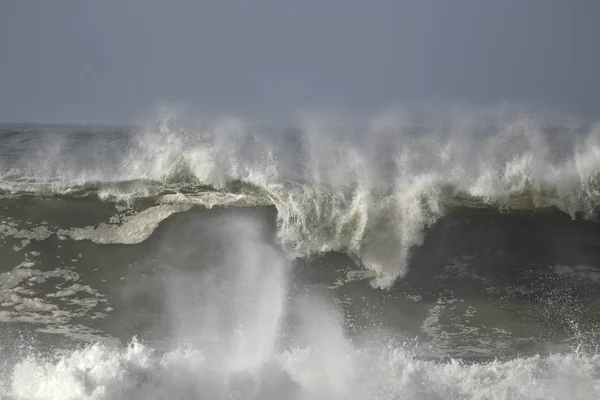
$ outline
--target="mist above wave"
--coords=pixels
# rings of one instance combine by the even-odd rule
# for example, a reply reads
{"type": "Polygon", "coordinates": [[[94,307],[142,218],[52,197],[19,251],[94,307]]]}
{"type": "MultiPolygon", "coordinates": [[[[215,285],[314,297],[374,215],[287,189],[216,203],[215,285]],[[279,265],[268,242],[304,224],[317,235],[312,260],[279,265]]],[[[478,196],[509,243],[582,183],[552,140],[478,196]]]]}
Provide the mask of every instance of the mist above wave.
{"type": "Polygon", "coordinates": [[[3,139],[7,153],[0,162],[1,188],[6,194],[31,193],[67,193],[92,187],[99,197],[126,200],[139,197],[183,193],[185,202],[201,191],[242,194],[247,204],[274,204],[278,210],[279,239],[285,249],[297,256],[332,250],[347,252],[376,274],[375,286],[387,287],[406,272],[411,248],[420,245],[426,228],[443,216],[449,204],[457,199],[506,208],[517,207],[555,207],[574,217],[595,218],[600,192],[600,126],[585,126],[572,122],[558,124],[536,114],[500,108],[480,110],[465,110],[427,118],[405,111],[393,111],[370,118],[341,118],[325,113],[304,114],[291,129],[268,128],[240,118],[223,118],[201,123],[191,122],[167,110],[161,110],[142,128],[131,131],[43,134],[28,142],[24,136],[13,135],[3,139]]]}

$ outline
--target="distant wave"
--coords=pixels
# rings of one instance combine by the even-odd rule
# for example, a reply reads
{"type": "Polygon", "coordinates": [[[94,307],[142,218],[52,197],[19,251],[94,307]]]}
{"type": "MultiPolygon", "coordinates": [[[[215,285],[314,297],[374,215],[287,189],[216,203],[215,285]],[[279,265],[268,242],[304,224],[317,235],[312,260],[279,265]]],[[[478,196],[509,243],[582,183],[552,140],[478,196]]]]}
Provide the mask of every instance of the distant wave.
{"type": "Polygon", "coordinates": [[[426,129],[417,127],[405,114],[386,114],[360,123],[319,116],[305,117],[296,129],[286,132],[270,132],[240,119],[225,119],[206,126],[186,124],[171,115],[162,115],[140,131],[114,133],[107,140],[105,132],[65,136],[45,135],[27,146],[15,142],[16,134],[0,136],[8,161],[0,162],[0,195],[4,197],[37,196],[91,198],[126,203],[169,204],[252,206],[275,206],[278,212],[279,239],[283,247],[293,254],[304,255],[328,251],[346,251],[376,275],[374,286],[386,287],[405,274],[412,247],[421,245],[426,229],[453,208],[490,208],[502,211],[556,209],[576,218],[596,219],[600,202],[600,128],[579,126],[549,129],[543,122],[530,115],[502,113],[496,109],[455,116],[426,129]]]}

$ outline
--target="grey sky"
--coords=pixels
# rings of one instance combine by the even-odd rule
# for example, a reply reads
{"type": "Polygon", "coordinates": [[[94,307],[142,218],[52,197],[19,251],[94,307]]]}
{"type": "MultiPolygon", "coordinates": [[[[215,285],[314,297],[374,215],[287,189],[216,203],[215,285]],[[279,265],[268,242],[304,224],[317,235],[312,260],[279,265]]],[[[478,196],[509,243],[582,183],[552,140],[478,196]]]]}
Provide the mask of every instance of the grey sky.
{"type": "Polygon", "coordinates": [[[502,101],[520,101],[549,106],[580,115],[600,118],[600,1],[594,0],[293,0],[224,0],[200,1],[114,0],[106,1],[0,0],[0,121],[132,121],[161,101],[182,103],[202,112],[271,116],[284,115],[302,109],[334,108],[350,112],[368,112],[398,103],[427,99],[460,100],[486,104],[502,101]]]}

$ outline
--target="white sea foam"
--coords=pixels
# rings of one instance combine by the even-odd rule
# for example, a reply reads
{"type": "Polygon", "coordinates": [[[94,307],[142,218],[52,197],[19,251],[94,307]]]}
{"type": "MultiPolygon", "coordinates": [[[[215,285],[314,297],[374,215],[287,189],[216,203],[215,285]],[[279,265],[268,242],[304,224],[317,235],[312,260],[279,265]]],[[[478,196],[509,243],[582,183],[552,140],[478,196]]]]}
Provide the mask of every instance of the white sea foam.
{"type": "Polygon", "coordinates": [[[31,240],[42,241],[50,237],[52,233],[47,226],[43,225],[38,226],[31,229],[19,229],[16,222],[12,221],[0,221],[0,238],[5,239],[9,237],[17,239],[21,239],[21,246],[16,246],[15,251],[20,251],[28,245],[30,244],[31,240]]]}
{"type": "Polygon", "coordinates": [[[161,354],[134,340],[127,348],[116,348],[99,344],[61,356],[55,361],[32,358],[21,361],[14,369],[6,392],[11,398],[36,400],[131,399],[211,399],[224,398],[247,399],[463,399],[525,399],[529,400],[572,399],[597,399],[600,394],[600,357],[576,355],[522,358],[509,361],[467,365],[456,362],[436,362],[419,360],[404,348],[354,348],[348,343],[329,348],[315,345],[292,349],[276,354],[251,368],[232,370],[218,368],[215,360],[208,358],[202,349],[182,348],[161,354]]]}
{"type": "MultiPolygon", "coordinates": [[[[14,251],[20,251],[32,241],[43,241],[54,235],[58,236],[60,239],[89,240],[99,244],[134,244],[142,242],[150,236],[162,221],[174,214],[189,210],[197,201],[193,199],[186,200],[180,198],[176,201],[166,198],[163,203],[146,209],[139,212],[135,212],[128,208],[112,216],[108,223],[101,223],[97,226],[77,227],[62,229],[46,225],[42,225],[29,229],[22,229],[18,228],[19,223],[12,221],[0,225],[0,238],[5,239],[9,238],[22,239],[21,246],[14,247],[14,251]]],[[[244,201],[237,198],[232,198],[230,202],[244,201]]],[[[211,203],[207,199],[207,206],[211,203]]],[[[197,203],[202,202],[198,199],[197,203]]]]}
{"type": "Polygon", "coordinates": [[[164,204],[174,204],[178,205],[188,203],[192,205],[200,205],[210,209],[216,206],[221,207],[226,207],[230,206],[239,207],[244,207],[272,205],[271,202],[259,199],[251,195],[245,194],[240,194],[216,192],[197,193],[184,195],[180,193],[178,194],[160,196],[159,203],[164,204]]]}
{"type": "Polygon", "coordinates": [[[121,216],[118,221],[114,221],[114,223],[103,223],[95,227],[93,226],[82,228],[60,229],[55,233],[62,238],[70,238],[74,240],[90,240],[96,243],[103,244],[119,243],[122,244],[134,244],[139,243],[147,239],[154,231],[163,220],[176,213],[186,211],[190,209],[192,205],[183,203],[174,205],[160,205],[146,209],[136,214],[121,216]]]}
{"type": "Polygon", "coordinates": [[[71,324],[74,319],[80,318],[102,318],[107,315],[100,310],[100,306],[107,303],[106,296],[89,286],[77,283],[80,278],[78,274],[67,269],[61,268],[45,271],[34,268],[38,263],[28,258],[8,272],[0,273],[0,323],[29,323],[46,332],[56,330],[68,336],[76,335],[81,338],[83,330],[88,339],[97,337],[90,334],[93,330],[80,326],[71,324]],[[58,282],[54,287],[58,291],[43,294],[37,285],[42,285],[50,279],[58,282]],[[53,302],[52,299],[60,299],[61,303],[53,302]]]}

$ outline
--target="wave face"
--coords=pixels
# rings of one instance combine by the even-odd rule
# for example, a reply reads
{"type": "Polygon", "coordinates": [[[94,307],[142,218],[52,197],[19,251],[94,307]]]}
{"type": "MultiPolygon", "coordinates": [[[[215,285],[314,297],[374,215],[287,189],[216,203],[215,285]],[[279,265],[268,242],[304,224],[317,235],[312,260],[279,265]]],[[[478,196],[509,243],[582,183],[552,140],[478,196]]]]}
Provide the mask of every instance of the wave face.
{"type": "MultiPolygon", "coordinates": [[[[371,324],[359,334],[350,335],[348,328],[358,324],[343,311],[350,297],[371,299],[353,311],[363,315],[377,312],[386,292],[363,285],[356,293],[346,292],[341,303],[335,303],[321,287],[300,284],[293,274],[298,271],[270,237],[269,230],[260,215],[241,208],[221,213],[203,210],[169,219],[172,224],[141,243],[134,270],[128,265],[130,245],[103,247],[95,254],[91,243],[61,241],[45,258],[35,250],[26,252],[30,265],[22,265],[0,276],[0,300],[16,302],[15,310],[35,324],[54,317],[59,328],[87,319],[89,325],[111,330],[110,316],[92,312],[98,302],[108,315],[107,300],[119,315],[112,332],[131,324],[138,333],[146,331],[135,320],[142,316],[145,324],[154,317],[151,299],[159,296],[166,322],[150,321],[153,335],[164,326],[169,327],[163,342],[134,339],[121,345],[102,340],[93,344],[56,344],[56,340],[39,338],[30,341],[3,335],[0,344],[0,394],[2,398],[35,400],[116,399],[288,399],[305,400],[328,399],[597,399],[600,394],[600,356],[576,343],[571,350],[554,354],[462,360],[431,356],[432,346],[371,324]],[[71,261],[77,266],[44,271],[56,256],[66,258],[67,246],[74,252],[85,252],[71,261]],[[52,278],[45,297],[35,290],[52,278]],[[93,288],[99,287],[113,295],[104,297],[93,288]],[[121,282],[126,282],[120,291],[113,290],[121,282]],[[122,264],[112,266],[117,256],[122,264]],[[164,258],[154,263],[157,254],[164,258]],[[94,277],[102,272],[105,279],[94,277]]],[[[519,328],[531,323],[531,317],[506,323],[511,330],[498,329],[498,321],[523,305],[518,302],[504,304],[509,310],[503,314],[492,306],[493,291],[481,293],[490,306],[478,304],[478,297],[461,292],[460,281],[471,287],[476,283],[489,289],[504,280],[490,281],[480,268],[468,269],[464,259],[445,266],[440,276],[425,272],[426,286],[441,279],[451,290],[419,290],[422,301],[411,295],[390,312],[416,314],[423,305],[429,310],[422,324],[424,332],[440,341],[471,338],[490,351],[512,339],[522,346],[519,328]],[[449,322],[444,322],[444,312],[463,303],[467,312],[458,311],[449,322]],[[471,319],[486,321],[479,329],[468,325],[471,319]]],[[[574,323],[569,296],[559,294],[552,305],[550,290],[544,302],[531,305],[542,319],[544,303],[561,319],[547,318],[555,330],[558,325],[574,323]]],[[[560,273],[600,274],[597,268],[569,271],[566,265],[560,273]]],[[[505,287],[502,297],[523,287],[505,287]]],[[[406,287],[391,294],[402,297],[406,287]]],[[[44,324],[44,333],[52,326],[44,324]]]]}
{"type": "Polygon", "coordinates": [[[427,229],[454,207],[489,207],[504,211],[519,209],[558,209],[575,218],[595,219],[600,193],[600,127],[561,122],[560,128],[535,115],[496,108],[424,118],[405,112],[390,112],[368,119],[346,119],[320,114],[304,115],[291,130],[267,127],[237,118],[225,118],[205,123],[190,123],[173,113],[164,110],[157,113],[153,121],[140,128],[92,128],[83,126],[53,127],[6,125],[0,131],[0,193],[6,198],[25,196],[94,197],[123,204],[172,205],[179,212],[188,205],[273,205],[278,211],[278,239],[285,250],[298,256],[334,251],[346,252],[375,276],[372,285],[387,288],[406,273],[412,249],[421,244],[427,229]]]}

